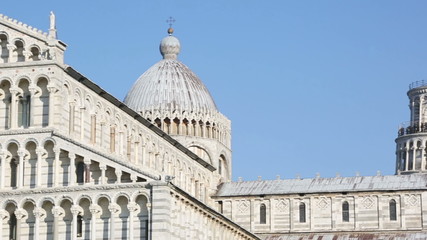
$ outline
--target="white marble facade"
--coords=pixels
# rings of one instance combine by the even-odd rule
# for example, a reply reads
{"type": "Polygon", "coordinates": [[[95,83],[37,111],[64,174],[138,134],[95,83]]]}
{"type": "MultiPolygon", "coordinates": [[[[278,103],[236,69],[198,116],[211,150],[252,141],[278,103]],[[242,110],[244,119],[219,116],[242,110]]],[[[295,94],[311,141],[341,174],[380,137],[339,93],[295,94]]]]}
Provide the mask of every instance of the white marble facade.
{"type": "Polygon", "coordinates": [[[162,40],[160,48],[163,58],[138,79],[123,103],[64,63],[65,44],[56,38],[55,16],[51,13],[50,29],[47,33],[0,14],[0,239],[215,239],[311,239],[316,236],[332,239],[424,239],[427,226],[427,177],[424,173],[426,168],[424,125],[427,120],[424,114],[426,84],[413,85],[409,93],[411,104],[411,122],[403,126],[396,141],[396,175],[328,179],[324,178],[243,182],[231,182],[232,161],[231,148],[231,122],[219,111],[202,81],[186,66],[177,60],[181,45],[170,28],[168,36],[162,40]],[[167,75],[180,76],[173,79],[163,79],[167,75]],[[192,94],[192,98],[184,98],[183,92],[192,94]],[[169,103],[161,97],[168,96],[172,98],[169,103]]]}

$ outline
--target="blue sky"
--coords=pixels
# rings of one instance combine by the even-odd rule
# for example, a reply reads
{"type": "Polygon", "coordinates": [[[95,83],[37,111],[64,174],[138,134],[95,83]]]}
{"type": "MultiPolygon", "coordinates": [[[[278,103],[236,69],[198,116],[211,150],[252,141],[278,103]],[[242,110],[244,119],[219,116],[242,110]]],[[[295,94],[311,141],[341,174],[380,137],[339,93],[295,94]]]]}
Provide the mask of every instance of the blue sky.
{"type": "Polygon", "coordinates": [[[395,140],[398,124],[409,120],[408,101],[406,93],[411,82],[427,78],[426,1],[282,1],[228,1],[174,1],[170,0],[152,1],[61,1],[38,1],[22,0],[18,6],[14,1],[2,1],[0,13],[46,31],[49,26],[49,11],[55,11],[59,38],[68,44],[65,61],[83,74],[118,98],[122,100],[135,80],[152,65],[161,59],[158,49],[159,42],[166,34],[168,16],[175,17],[175,34],[181,41],[182,49],[179,58],[199,76],[211,92],[221,112],[232,120],[233,148],[233,178],[241,177],[251,181],[261,175],[263,179],[274,179],[277,175],[292,179],[298,174],[304,178],[314,177],[317,172],[323,177],[332,177],[339,173],[344,176],[354,176],[357,170],[362,175],[374,175],[378,169],[384,174],[393,174],[395,163],[395,140]]]}

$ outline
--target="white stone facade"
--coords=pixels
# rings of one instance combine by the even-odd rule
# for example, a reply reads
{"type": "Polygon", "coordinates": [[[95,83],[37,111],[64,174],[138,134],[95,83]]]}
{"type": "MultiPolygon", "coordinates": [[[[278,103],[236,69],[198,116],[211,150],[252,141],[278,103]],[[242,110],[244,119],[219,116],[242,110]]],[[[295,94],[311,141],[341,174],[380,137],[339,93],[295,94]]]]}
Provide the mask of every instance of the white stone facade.
{"type": "Polygon", "coordinates": [[[214,102],[201,80],[176,58],[180,49],[179,40],[172,36],[173,30],[169,29],[169,35],[161,43],[161,53],[165,58],[154,66],[162,66],[160,70],[151,69],[141,76],[143,87],[134,94],[134,99],[121,102],[72,68],[64,64],[65,44],[56,39],[55,16],[51,13],[49,34],[0,14],[0,239],[207,239],[211,240],[246,239],[427,239],[427,163],[425,151],[427,144],[426,83],[414,84],[408,93],[411,103],[411,122],[398,132],[396,157],[396,175],[367,177],[302,179],[243,182],[231,182],[231,122],[217,110],[214,102]],[[146,100],[140,102],[138,98],[142,91],[146,100]],[[184,88],[186,80],[192,87],[184,88]],[[163,82],[159,85],[144,81],[163,82]],[[168,64],[180,69],[167,68],[168,64]],[[165,84],[175,82],[175,87],[165,84]]]}
{"type": "Polygon", "coordinates": [[[83,76],[63,63],[63,53],[67,45],[56,39],[55,18],[52,13],[50,33],[44,33],[17,21],[1,15],[0,24],[1,59],[0,66],[0,239],[258,239],[257,237],[213,210],[215,203],[209,196],[214,194],[220,177],[212,164],[199,157],[83,76]]]}

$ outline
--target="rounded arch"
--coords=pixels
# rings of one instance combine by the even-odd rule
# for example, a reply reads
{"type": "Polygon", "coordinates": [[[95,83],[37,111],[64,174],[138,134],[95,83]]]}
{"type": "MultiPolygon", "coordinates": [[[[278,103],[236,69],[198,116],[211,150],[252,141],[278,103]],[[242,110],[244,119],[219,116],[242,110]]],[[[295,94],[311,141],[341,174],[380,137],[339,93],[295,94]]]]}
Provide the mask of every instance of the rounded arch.
{"type": "Polygon", "coordinates": [[[38,148],[39,145],[40,147],[39,142],[36,138],[31,137],[26,139],[25,139],[22,144],[23,146],[28,147],[26,146],[30,143],[34,143],[38,148]]]}
{"type": "Polygon", "coordinates": [[[20,75],[20,76],[15,78],[15,85],[19,87],[23,81],[27,81],[28,82],[28,86],[31,86],[29,85],[33,84],[33,82],[29,76],[27,75],[20,75]]]}
{"type": "Polygon", "coordinates": [[[41,207],[42,207],[45,202],[49,202],[53,205],[56,205],[55,202],[54,198],[53,198],[49,196],[45,196],[41,198],[37,201],[37,202],[36,206],[41,207]]]}
{"type": "Polygon", "coordinates": [[[90,195],[84,194],[80,194],[82,195],[79,195],[76,199],[75,203],[78,204],[83,200],[85,199],[89,201],[91,204],[93,203],[92,198],[90,195]]]}
{"type": "Polygon", "coordinates": [[[110,195],[105,193],[103,193],[96,195],[94,198],[94,202],[97,203],[98,203],[101,198],[107,198],[109,202],[112,202],[112,199],[110,195]]]}
{"type": "Polygon", "coordinates": [[[205,146],[199,143],[194,143],[194,142],[189,145],[188,146],[187,148],[194,153],[200,158],[204,160],[210,164],[212,164],[212,159],[210,154],[209,153],[209,152],[205,146]]]}
{"type": "Polygon", "coordinates": [[[35,79],[34,82],[35,85],[38,85],[40,81],[45,81],[48,83],[45,85],[49,85],[51,81],[49,77],[45,74],[41,74],[37,75],[34,79],[35,79]]]}
{"type": "Polygon", "coordinates": [[[58,145],[57,144],[55,139],[51,137],[46,137],[48,138],[43,139],[41,143],[41,146],[45,146],[46,144],[46,143],[50,142],[53,143],[54,146],[58,145]]]}
{"type": "Polygon", "coordinates": [[[126,198],[127,198],[127,199],[129,202],[131,198],[130,197],[128,193],[124,192],[120,191],[122,192],[119,192],[115,194],[114,194],[112,203],[113,201],[114,203],[117,202],[117,199],[122,196],[126,198]]]}
{"type": "Polygon", "coordinates": [[[20,142],[14,139],[11,139],[9,140],[5,143],[6,149],[8,148],[10,144],[16,144],[18,148],[18,149],[22,147],[21,146],[20,142]]]}
{"type": "Polygon", "coordinates": [[[17,208],[19,206],[17,201],[14,199],[9,198],[4,201],[3,202],[1,206],[2,209],[5,209],[7,205],[12,204],[17,208]]]}
{"type": "Polygon", "coordinates": [[[8,33],[4,31],[0,31],[0,41],[6,40],[7,42],[9,38],[10,38],[8,33]]]}
{"type": "Polygon", "coordinates": [[[28,197],[25,198],[20,200],[19,203],[19,208],[23,208],[25,204],[29,202],[33,204],[34,206],[38,206],[36,205],[37,201],[35,199],[28,197]]]}
{"type": "Polygon", "coordinates": [[[148,193],[139,191],[140,192],[136,192],[132,194],[130,199],[131,199],[132,202],[136,202],[136,200],[140,197],[144,197],[147,203],[151,202],[150,201],[150,198],[148,193]]]}
{"type": "Polygon", "coordinates": [[[72,203],[72,204],[76,204],[77,202],[78,201],[74,201],[72,197],[68,195],[62,195],[62,197],[58,199],[56,203],[58,204],[52,204],[55,205],[60,206],[64,201],[68,201],[72,203]]]}

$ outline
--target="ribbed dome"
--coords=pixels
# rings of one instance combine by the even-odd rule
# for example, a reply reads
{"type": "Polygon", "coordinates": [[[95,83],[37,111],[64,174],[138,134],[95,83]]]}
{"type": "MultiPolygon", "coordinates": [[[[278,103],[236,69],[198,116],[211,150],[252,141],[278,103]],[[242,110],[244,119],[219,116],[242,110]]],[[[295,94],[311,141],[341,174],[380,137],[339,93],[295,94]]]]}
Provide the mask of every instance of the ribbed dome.
{"type": "Polygon", "coordinates": [[[171,110],[203,112],[217,110],[216,106],[209,92],[200,79],[185,65],[176,59],[180,49],[180,44],[178,39],[173,36],[168,36],[161,41],[160,48],[161,53],[164,59],[155,64],[139,77],[130,90],[125,98],[124,103],[129,107],[138,112],[154,109],[157,110],[171,110]]]}

